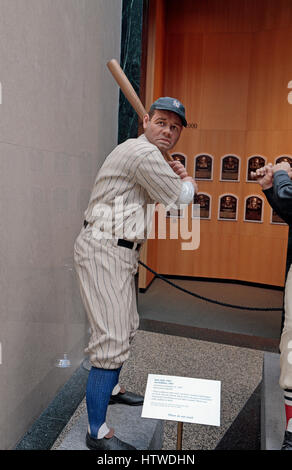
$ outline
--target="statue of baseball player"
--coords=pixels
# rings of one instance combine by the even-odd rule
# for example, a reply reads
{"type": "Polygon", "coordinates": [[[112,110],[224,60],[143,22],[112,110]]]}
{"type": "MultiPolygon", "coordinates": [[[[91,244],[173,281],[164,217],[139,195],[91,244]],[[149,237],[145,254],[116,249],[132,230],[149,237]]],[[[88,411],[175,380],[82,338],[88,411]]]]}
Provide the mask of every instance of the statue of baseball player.
{"type": "Polygon", "coordinates": [[[97,175],[85,215],[84,225],[74,245],[74,260],[82,298],[88,317],[91,329],[91,335],[87,351],[92,365],[87,382],[86,397],[88,419],[87,448],[94,450],[126,450],[134,447],[116,437],[113,429],[109,429],[106,423],[107,404],[117,402],[135,406],[143,404],[143,398],[127,391],[119,385],[119,374],[122,366],[129,356],[131,342],[138,327],[139,319],[137,311],[134,278],[138,268],[139,250],[149,233],[156,202],[166,206],[184,204],[189,204],[197,191],[196,183],[187,173],[182,163],[177,161],[167,162],[163,155],[174,147],[180,137],[183,128],[187,125],[184,106],[175,98],[163,97],[155,101],[143,119],[144,134],[137,138],[129,139],[115,148],[107,157],[97,175]]]}
{"type": "Polygon", "coordinates": [[[292,267],[291,263],[292,259],[292,248],[291,244],[292,238],[292,171],[289,163],[283,162],[275,165],[269,164],[257,170],[252,175],[257,178],[270,205],[276,212],[289,226],[289,237],[286,272],[286,277],[284,301],[284,320],[280,343],[280,373],[279,384],[284,392],[284,396],[286,420],[286,427],[282,446],[282,450],[292,450],[292,267]]]}

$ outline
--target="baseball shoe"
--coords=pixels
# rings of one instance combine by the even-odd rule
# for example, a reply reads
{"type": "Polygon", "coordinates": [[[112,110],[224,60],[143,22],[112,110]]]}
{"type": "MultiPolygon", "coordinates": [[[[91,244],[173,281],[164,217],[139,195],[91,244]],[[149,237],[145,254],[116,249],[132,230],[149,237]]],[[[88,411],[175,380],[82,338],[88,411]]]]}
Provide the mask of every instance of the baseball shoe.
{"type": "Polygon", "coordinates": [[[90,435],[87,431],[86,440],[86,446],[91,450],[104,450],[108,451],[117,450],[136,450],[136,448],[127,443],[123,441],[122,441],[115,436],[108,438],[105,437],[101,439],[96,439],[90,436],[90,435]]]}
{"type": "Polygon", "coordinates": [[[118,403],[133,406],[139,406],[143,405],[144,399],[144,397],[133,393],[129,391],[125,391],[124,393],[119,392],[119,393],[115,395],[111,395],[110,399],[109,404],[114,404],[118,403]]]}

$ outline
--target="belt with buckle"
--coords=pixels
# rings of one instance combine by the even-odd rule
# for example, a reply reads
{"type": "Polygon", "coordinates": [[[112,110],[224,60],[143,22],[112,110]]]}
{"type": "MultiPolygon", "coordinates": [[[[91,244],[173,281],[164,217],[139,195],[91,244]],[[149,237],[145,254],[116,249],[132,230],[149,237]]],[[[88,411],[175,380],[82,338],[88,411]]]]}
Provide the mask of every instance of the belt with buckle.
{"type": "MultiPolygon", "coordinates": [[[[129,249],[134,249],[132,248],[136,245],[135,249],[138,250],[140,249],[141,245],[142,244],[135,243],[135,242],[123,239],[118,239],[117,245],[125,247],[129,249]]],[[[84,221],[84,228],[86,228],[88,224],[88,223],[85,219],[84,221]]]]}
{"type": "Polygon", "coordinates": [[[138,250],[140,249],[141,245],[142,244],[138,244],[132,241],[127,240],[123,239],[118,239],[117,245],[125,247],[131,249],[136,245],[135,249],[138,250]]]}

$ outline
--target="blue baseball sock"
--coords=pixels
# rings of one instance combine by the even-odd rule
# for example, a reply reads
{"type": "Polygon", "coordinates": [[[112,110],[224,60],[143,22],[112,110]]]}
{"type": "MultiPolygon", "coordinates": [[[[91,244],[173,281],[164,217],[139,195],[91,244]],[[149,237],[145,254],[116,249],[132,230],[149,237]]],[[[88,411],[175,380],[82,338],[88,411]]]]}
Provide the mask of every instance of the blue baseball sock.
{"type": "Polygon", "coordinates": [[[86,401],[89,425],[90,427],[90,433],[93,438],[97,438],[99,429],[104,422],[105,422],[108,404],[113,389],[118,382],[121,368],[115,369],[107,369],[97,368],[92,366],[89,373],[86,391],[86,401]]]}

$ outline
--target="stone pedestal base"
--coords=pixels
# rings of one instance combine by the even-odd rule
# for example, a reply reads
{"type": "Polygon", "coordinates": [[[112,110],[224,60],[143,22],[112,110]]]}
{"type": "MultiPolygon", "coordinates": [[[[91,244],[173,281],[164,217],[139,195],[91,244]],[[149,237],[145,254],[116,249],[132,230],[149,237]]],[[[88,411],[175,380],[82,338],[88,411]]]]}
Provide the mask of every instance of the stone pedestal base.
{"type": "MultiPolygon", "coordinates": [[[[141,418],[142,406],[136,407],[118,404],[108,406],[107,421],[107,426],[115,428],[115,435],[120,439],[132,445],[138,450],[159,450],[162,448],[164,424],[161,420],[141,418]]],[[[88,424],[87,413],[84,412],[68,432],[56,450],[88,450],[85,443],[85,438],[88,424]]]]}

